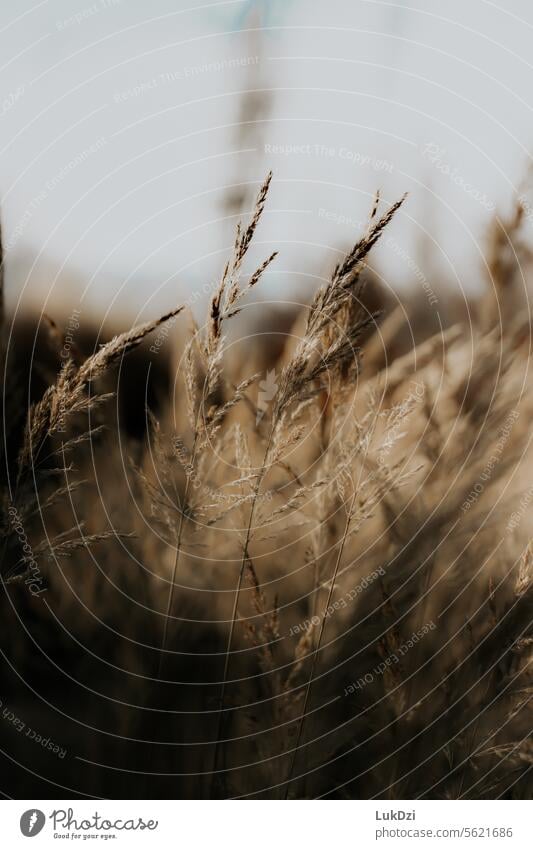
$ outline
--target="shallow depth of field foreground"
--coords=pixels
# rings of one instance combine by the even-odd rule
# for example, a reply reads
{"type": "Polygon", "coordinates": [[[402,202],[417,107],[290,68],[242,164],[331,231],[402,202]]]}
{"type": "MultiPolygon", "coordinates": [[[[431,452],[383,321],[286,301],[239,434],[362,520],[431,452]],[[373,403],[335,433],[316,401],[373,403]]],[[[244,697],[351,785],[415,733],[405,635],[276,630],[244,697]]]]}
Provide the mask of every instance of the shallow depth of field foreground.
{"type": "Polygon", "coordinates": [[[255,270],[246,256],[269,200],[270,174],[241,223],[202,322],[196,325],[187,306],[104,341],[74,316],[64,326],[46,315],[24,333],[18,319],[2,317],[2,673],[0,729],[4,791],[14,798],[114,797],[119,798],[527,798],[531,793],[531,650],[533,550],[529,548],[533,507],[531,331],[529,310],[519,300],[521,264],[529,260],[522,237],[523,209],[493,228],[486,294],[454,311],[445,296],[419,284],[412,315],[391,306],[372,264],[372,247],[409,207],[410,198],[374,198],[367,224],[304,308],[270,313],[259,293],[276,253],[255,270]],[[416,309],[432,314],[431,331],[417,324],[416,309]]]}

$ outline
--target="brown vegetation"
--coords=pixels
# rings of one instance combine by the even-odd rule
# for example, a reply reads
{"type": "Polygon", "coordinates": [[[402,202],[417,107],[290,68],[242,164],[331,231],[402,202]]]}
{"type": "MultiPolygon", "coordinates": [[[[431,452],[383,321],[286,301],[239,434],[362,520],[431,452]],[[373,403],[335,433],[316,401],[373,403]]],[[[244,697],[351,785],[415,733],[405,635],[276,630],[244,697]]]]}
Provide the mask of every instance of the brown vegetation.
{"type": "MultiPolygon", "coordinates": [[[[134,392],[149,437],[140,444],[112,410],[121,379],[108,380],[150,333],[181,310],[119,335],[86,356],[69,354],[51,383],[33,386],[33,403],[21,427],[27,383],[42,360],[41,382],[54,359],[38,353],[22,383],[10,361],[9,327],[4,328],[2,355],[4,417],[2,511],[3,707],[66,751],[61,758],[17,729],[9,717],[0,722],[2,759],[11,776],[3,791],[22,798],[68,795],[116,797],[402,798],[522,798],[531,793],[530,661],[533,592],[528,527],[533,503],[529,438],[532,394],[529,373],[530,317],[498,323],[492,300],[473,311],[477,323],[451,326],[428,338],[415,332],[416,348],[399,342],[403,331],[398,313],[382,323],[364,286],[372,286],[368,254],[404,201],[383,208],[378,194],[366,230],[296,321],[283,347],[259,333],[254,354],[237,342],[226,352],[228,328],[276,255],[269,256],[256,271],[245,270],[247,253],[267,198],[270,176],[262,186],[249,225],[237,229],[234,248],[208,309],[205,327],[193,326],[176,369],[168,404],[147,410],[134,392]]],[[[51,324],[47,343],[61,352],[62,334],[51,324]]],[[[498,292],[506,265],[498,264],[498,292]]]]}

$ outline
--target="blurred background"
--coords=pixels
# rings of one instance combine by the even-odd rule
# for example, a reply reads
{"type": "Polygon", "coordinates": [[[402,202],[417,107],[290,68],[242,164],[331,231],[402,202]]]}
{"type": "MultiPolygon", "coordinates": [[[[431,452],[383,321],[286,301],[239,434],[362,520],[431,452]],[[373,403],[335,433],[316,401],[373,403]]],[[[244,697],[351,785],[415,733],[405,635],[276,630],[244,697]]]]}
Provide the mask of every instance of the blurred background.
{"type": "Polygon", "coordinates": [[[126,798],[219,796],[274,792],[301,737],[294,724],[312,693],[297,770],[313,767],[299,795],[398,798],[489,796],[531,796],[529,681],[532,550],[525,547],[533,519],[530,289],[533,273],[533,197],[530,191],[530,152],[533,148],[532,5],[524,0],[219,0],[17,0],[0,0],[0,211],[8,320],[0,337],[3,370],[2,587],[0,766],[8,777],[4,795],[25,799],[68,793],[126,798]],[[229,327],[220,379],[217,343],[206,356],[190,346],[185,317],[166,323],[119,362],[131,339],[106,351],[117,367],[89,385],[87,359],[106,337],[186,303],[201,318],[231,252],[238,220],[249,222],[257,191],[271,168],[275,177],[243,268],[242,283],[275,249],[280,252],[229,327]],[[409,195],[369,256],[365,288],[349,287],[373,316],[361,337],[363,368],[359,376],[343,334],[353,342],[359,311],[346,306],[311,337],[329,370],[288,398],[316,397],[317,405],[294,404],[269,454],[268,424],[291,373],[300,381],[303,358],[291,361],[314,290],[365,231],[378,188],[382,214],[405,193],[409,195]],[[366,594],[335,618],[335,639],[323,640],[328,665],[313,671],[330,602],[322,595],[362,586],[366,594]],[[440,625],[410,657],[403,672],[383,661],[431,617],[440,625]],[[27,563],[26,539],[42,567],[47,593],[40,599],[22,583],[20,562],[27,563]],[[57,759],[20,731],[20,721],[62,747],[57,759]],[[339,694],[383,663],[385,669],[351,700],[339,694]],[[360,519],[353,540],[343,517],[350,491],[360,519]],[[218,787],[211,777],[220,749],[231,776],[218,787]],[[202,436],[199,401],[185,403],[185,387],[207,407],[211,429],[202,436]],[[242,404],[230,410],[237,384],[254,374],[242,404]],[[399,469],[403,491],[390,498],[399,469]],[[250,540],[258,576],[251,574],[250,540]]]}
{"type": "MultiPolygon", "coordinates": [[[[409,200],[376,250],[373,264],[390,291],[423,289],[428,300],[437,288],[458,299],[478,293],[487,271],[487,229],[495,214],[504,215],[524,189],[533,141],[530,43],[533,33],[533,10],[527,0],[449,2],[444,6],[434,0],[330,0],[311,4],[302,0],[239,0],[191,4],[190,0],[94,0],[21,0],[0,5],[2,137],[0,143],[0,169],[7,300],[12,309],[42,310],[61,319],[73,309],[125,323],[154,316],[179,301],[202,305],[227,256],[237,218],[250,210],[258,183],[271,168],[275,181],[251,262],[280,247],[280,255],[263,284],[261,298],[303,301],[362,228],[376,188],[387,203],[409,191],[409,200]]],[[[526,214],[526,226],[532,229],[533,214],[526,214]]]]}

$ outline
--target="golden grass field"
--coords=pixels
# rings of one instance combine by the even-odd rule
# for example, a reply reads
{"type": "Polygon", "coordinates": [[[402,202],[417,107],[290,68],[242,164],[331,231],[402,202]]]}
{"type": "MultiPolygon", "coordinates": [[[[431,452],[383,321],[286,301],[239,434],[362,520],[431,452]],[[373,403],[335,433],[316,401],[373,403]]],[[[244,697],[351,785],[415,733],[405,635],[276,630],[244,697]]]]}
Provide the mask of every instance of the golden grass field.
{"type": "Polygon", "coordinates": [[[371,266],[371,250],[404,203],[375,200],[364,231],[301,313],[267,316],[246,334],[239,314],[259,293],[273,253],[256,271],[246,257],[268,197],[270,175],[259,191],[255,208],[237,230],[234,246],[200,325],[178,304],[172,314],[88,346],[86,329],[42,318],[26,343],[14,317],[3,316],[2,613],[1,758],[12,797],[211,798],[528,798],[531,792],[531,650],[533,601],[531,535],[533,480],[530,446],[532,404],[530,315],[514,291],[524,253],[521,210],[490,234],[488,294],[456,310],[444,292],[435,305],[421,292],[410,316],[388,307],[371,266]],[[433,323],[415,318],[432,310],[433,323]]]}

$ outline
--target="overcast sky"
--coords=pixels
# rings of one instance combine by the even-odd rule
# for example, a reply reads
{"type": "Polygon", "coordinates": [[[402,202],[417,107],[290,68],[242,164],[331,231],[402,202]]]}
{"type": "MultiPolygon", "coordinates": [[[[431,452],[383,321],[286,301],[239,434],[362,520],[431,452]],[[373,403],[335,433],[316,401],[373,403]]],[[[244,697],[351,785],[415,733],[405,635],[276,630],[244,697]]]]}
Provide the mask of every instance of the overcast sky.
{"type": "Polygon", "coordinates": [[[235,222],[235,209],[226,203],[228,185],[260,181],[270,167],[274,172],[273,190],[253,257],[260,258],[278,246],[282,253],[267,279],[265,294],[275,298],[305,292],[336,259],[336,251],[357,233],[377,187],[389,203],[408,190],[409,201],[376,255],[388,285],[404,286],[418,267],[427,276],[445,273],[452,285],[468,290],[480,285],[485,231],[493,211],[505,208],[516,194],[533,148],[532,71],[533,8],[527,0],[471,0],[384,2],[380,0],[281,0],[196,3],[179,0],[60,0],[1,2],[0,36],[2,136],[0,146],[2,217],[12,304],[23,290],[41,305],[72,305],[80,301],[94,309],[152,314],[209,286],[222,266],[235,222]],[[261,89],[265,99],[246,132],[238,132],[244,90],[261,89]],[[435,243],[433,251],[420,251],[423,234],[435,243]]]}

